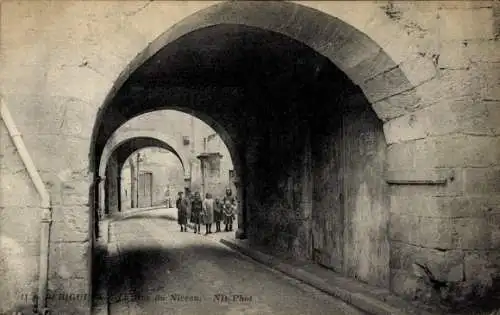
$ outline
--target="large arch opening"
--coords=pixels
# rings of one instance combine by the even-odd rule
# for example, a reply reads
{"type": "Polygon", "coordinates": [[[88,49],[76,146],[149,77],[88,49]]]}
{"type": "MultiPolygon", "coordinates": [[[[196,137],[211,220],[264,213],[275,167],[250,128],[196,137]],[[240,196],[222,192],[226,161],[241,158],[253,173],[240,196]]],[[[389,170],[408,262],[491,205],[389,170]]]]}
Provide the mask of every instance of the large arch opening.
{"type": "MultiPolygon", "coordinates": [[[[130,160],[133,164],[132,156],[136,152],[146,148],[157,147],[168,151],[178,158],[178,159],[185,174],[184,160],[171,145],[159,139],[146,137],[133,137],[118,143],[110,153],[109,157],[105,161],[101,170],[102,174],[101,197],[100,208],[103,210],[101,214],[106,215],[122,211],[122,198],[121,194],[122,188],[122,172],[126,162],[130,160]]],[[[129,170],[137,174],[131,175],[132,183],[139,181],[140,173],[137,169],[137,165],[133,165],[129,170]]],[[[139,200],[131,197],[132,206],[130,207],[135,208],[139,207],[139,200]]]]}
{"type": "Polygon", "coordinates": [[[242,200],[238,225],[238,238],[248,238],[251,243],[267,246],[300,259],[309,259],[327,267],[375,285],[389,287],[390,280],[389,255],[389,211],[387,187],[383,178],[386,146],[382,121],[374,103],[413,87],[401,70],[383,50],[365,35],[342,21],[317,11],[291,3],[274,3],[268,4],[223,3],[199,12],[178,24],[159,38],[134,61],[118,80],[101,110],[95,124],[91,154],[94,170],[99,169],[99,157],[108,138],[122,123],[136,116],[159,109],[174,109],[194,115],[212,126],[224,139],[231,154],[239,178],[242,200]],[[300,24],[274,25],[270,16],[278,12],[286,17],[303,16],[300,24]],[[390,73],[381,78],[379,73],[390,73]]]}

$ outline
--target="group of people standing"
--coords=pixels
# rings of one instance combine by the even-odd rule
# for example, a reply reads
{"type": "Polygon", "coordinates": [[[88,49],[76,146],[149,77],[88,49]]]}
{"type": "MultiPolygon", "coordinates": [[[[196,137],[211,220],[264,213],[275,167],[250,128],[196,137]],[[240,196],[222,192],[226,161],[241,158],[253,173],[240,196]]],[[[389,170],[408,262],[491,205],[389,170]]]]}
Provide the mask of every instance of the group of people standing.
{"type": "Polygon", "coordinates": [[[213,232],[221,232],[221,222],[223,222],[225,226],[224,232],[233,231],[233,221],[235,217],[236,205],[236,199],[233,195],[231,189],[227,187],[225,196],[222,198],[215,198],[214,200],[210,193],[206,193],[205,198],[202,200],[199,192],[195,192],[192,196],[188,189],[183,196],[183,192],[178,192],[178,198],[176,202],[176,206],[178,213],[178,223],[181,227],[181,232],[187,232],[187,226],[188,218],[194,225],[194,233],[200,234],[201,224],[205,224],[206,234],[212,234],[212,225],[215,223],[216,230],[213,232]]]}

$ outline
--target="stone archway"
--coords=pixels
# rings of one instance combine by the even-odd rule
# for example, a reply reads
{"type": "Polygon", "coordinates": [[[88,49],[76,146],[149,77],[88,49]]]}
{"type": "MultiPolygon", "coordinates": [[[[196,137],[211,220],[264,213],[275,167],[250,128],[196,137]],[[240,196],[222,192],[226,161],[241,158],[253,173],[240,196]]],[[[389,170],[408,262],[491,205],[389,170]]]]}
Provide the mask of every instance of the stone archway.
{"type": "Polygon", "coordinates": [[[99,172],[99,176],[103,177],[105,174],[106,165],[110,157],[117,148],[125,143],[125,142],[135,138],[140,138],[151,139],[151,141],[157,140],[162,146],[164,148],[170,151],[178,158],[182,165],[186,179],[190,176],[190,165],[188,160],[183,152],[182,146],[179,145],[174,137],[158,132],[143,130],[134,130],[132,131],[122,131],[113,135],[108,141],[102,153],[99,172]]]}
{"type": "MultiPolygon", "coordinates": [[[[332,93],[343,94],[337,98],[330,94],[333,108],[342,102],[343,111],[348,111],[350,106],[368,106],[385,125],[376,127],[382,131],[384,145],[413,137],[415,133],[426,132],[426,122],[410,117],[406,126],[404,115],[419,107],[420,98],[417,87],[431,79],[435,73],[435,66],[431,61],[417,54],[407,55],[407,51],[390,56],[383,48],[362,32],[341,20],[309,7],[287,2],[255,3],[231,3],[215,5],[191,15],[160,36],[132,61],[116,82],[98,116],[95,124],[91,154],[95,164],[100,162],[94,159],[102,153],[102,145],[113,131],[128,119],[152,110],[171,108],[206,116],[221,127],[215,131],[226,130],[234,153],[242,158],[241,179],[243,184],[245,200],[242,213],[244,229],[248,227],[252,210],[272,206],[272,203],[260,203],[259,198],[263,196],[258,190],[268,187],[251,182],[256,178],[263,178],[267,175],[259,171],[262,158],[259,154],[266,146],[265,134],[253,134],[247,131],[260,129],[262,116],[254,115],[251,103],[260,100],[251,96],[264,91],[240,86],[233,82],[215,82],[203,76],[208,75],[203,66],[196,70],[203,74],[196,78],[193,74],[183,77],[182,67],[175,68],[175,64],[190,64],[185,60],[177,63],[168,61],[183,57],[175,54],[185,49],[189,58],[197,58],[204,54],[192,53],[194,39],[222,38],[247,34],[270,35],[293,41],[302,52],[312,51],[318,66],[315,71],[324,79],[330,76],[339,78],[339,86],[332,93]],[[396,124],[387,120],[403,116],[396,124]],[[122,119],[106,119],[106,117],[119,117],[122,119]],[[237,119],[245,114],[248,119],[237,119]],[[335,66],[333,71],[327,64],[335,66]],[[320,75],[323,68],[329,68],[320,75]],[[270,18],[279,15],[279,19],[270,18]]],[[[307,156],[311,153],[307,141],[301,139],[304,151],[296,150],[303,160],[292,162],[303,168],[296,179],[288,180],[288,184],[279,183],[280,189],[292,189],[286,186],[306,186],[302,191],[291,193],[300,195],[297,216],[310,221],[312,206],[310,166],[307,156]]],[[[291,245],[297,252],[308,251],[304,257],[309,257],[310,240],[307,235],[310,223],[289,227],[304,238],[303,242],[294,240],[291,245]]],[[[342,271],[356,277],[363,278],[380,271],[366,265],[350,268],[342,265],[342,271]]],[[[388,261],[388,214],[384,213],[383,218],[375,223],[383,235],[383,255],[388,261]]],[[[383,286],[389,286],[389,263],[385,260],[381,279],[369,280],[383,286]]],[[[361,206],[369,203],[364,196],[372,189],[361,182],[358,193],[361,206]]],[[[308,116],[307,110],[290,107],[291,115],[308,116]]],[[[382,157],[377,162],[377,181],[382,185],[381,167],[382,157]]],[[[377,245],[364,244],[364,250],[377,251],[377,245]]],[[[289,127],[307,128],[307,123],[295,125],[291,122],[289,127]]],[[[280,101],[274,96],[265,105],[272,106],[272,101],[280,101]]],[[[387,204],[383,203],[378,207],[389,211],[387,204]]],[[[273,173],[273,166],[266,165],[268,173],[273,173]]],[[[203,48],[210,51],[210,43],[206,42],[203,48]]],[[[314,95],[313,83],[308,93],[314,95]]],[[[302,129],[295,136],[303,136],[302,129]]],[[[302,99],[289,101],[306,102],[302,99]]],[[[214,57],[207,52],[208,59],[214,57]]],[[[308,73],[311,77],[315,77],[315,73],[308,73]]],[[[354,258],[354,264],[361,263],[354,258]]],[[[323,107],[331,105],[324,102],[323,107]]]]}
{"type": "Polygon", "coordinates": [[[145,131],[131,131],[129,132],[121,132],[113,136],[108,143],[103,154],[101,167],[99,174],[101,179],[100,184],[100,193],[99,212],[101,216],[121,211],[121,204],[120,189],[121,181],[120,176],[122,168],[129,157],[135,152],[148,147],[158,147],[169,151],[175,155],[179,160],[183,169],[185,184],[189,185],[190,179],[189,162],[182,152],[180,147],[172,137],[157,132],[145,131]]]}
{"type": "MultiPolygon", "coordinates": [[[[197,30],[216,25],[229,24],[250,26],[279,33],[303,43],[329,59],[356,84],[360,87],[381,120],[386,121],[412,112],[419,104],[420,96],[416,88],[434,77],[436,69],[434,63],[417,52],[414,46],[408,45],[411,38],[402,34],[402,30],[395,28],[381,11],[373,11],[374,16],[367,17],[364,21],[354,21],[345,22],[339,18],[325,5],[325,13],[321,4],[313,2],[301,4],[290,2],[282,2],[270,1],[265,3],[248,1],[241,3],[223,2],[194,13],[172,27],[158,37],[131,61],[115,82],[104,103],[106,109],[106,104],[110,103],[120,88],[133,72],[162,48],[185,35],[197,30]],[[375,37],[380,37],[378,43],[362,32],[366,31],[375,37]],[[402,40],[396,43],[388,41],[390,37],[402,40]],[[362,30],[356,29],[353,25],[364,25],[362,30]],[[375,23],[374,27],[370,29],[370,23],[375,23]],[[280,19],[273,19],[277,15],[280,19]]],[[[340,11],[343,18],[350,18],[346,12],[340,11]]],[[[94,139],[97,135],[97,124],[94,129],[94,139]]],[[[102,109],[100,117],[107,114],[102,109]]],[[[110,132],[115,127],[108,126],[110,132]]],[[[99,116],[96,121],[100,121],[99,116]]]]}

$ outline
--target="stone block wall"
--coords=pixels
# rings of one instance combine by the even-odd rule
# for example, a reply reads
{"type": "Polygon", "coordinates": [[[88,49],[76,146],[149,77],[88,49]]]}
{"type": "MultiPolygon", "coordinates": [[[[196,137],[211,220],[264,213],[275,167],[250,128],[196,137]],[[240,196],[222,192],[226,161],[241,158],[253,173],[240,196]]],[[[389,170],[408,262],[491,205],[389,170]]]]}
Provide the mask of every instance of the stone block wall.
{"type": "MultiPolygon", "coordinates": [[[[445,185],[389,185],[390,212],[389,227],[391,243],[391,289],[397,293],[426,300],[442,292],[434,292],[414,268],[416,263],[428,266],[436,278],[463,286],[459,291],[463,296],[475,286],[491,287],[491,281],[498,278],[499,263],[498,251],[499,163],[498,148],[500,109],[499,84],[499,16],[498,1],[388,2],[357,2],[349,3],[320,1],[299,4],[337,18],[330,24],[335,31],[339,19],[370,37],[377,45],[364,45],[363,36],[353,32],[332,32],[328,34],[348,34],[354,40],[342,42],[340,51],[332,51],[321,23],[313,23],[302,14],[265,23],[265,9],[260,21],[252,18],[253,11],[246,9],[246,21],[281,31],[302,41],[334,60],[360,87],[384,125],[383,131],[387,142],[387,170],[400,181],[435,178],[447,180],[445,185]]],[[[54,226],[50,246],[57,259],[52,258],[50,287],[60,292],[89,293],[89,270],[82,265],[89,257],[91,222],[89,192],[92,178],[88,163],[92,129],[98,110],[118,77],[141,52],[155,49],[155,39],[180,20],[214,4],[210,2],[150,2],[146,7],[142,1],[118,2],[25,2],[3,1],[1,13],[1,92],[50,191],[54,204],[54,226]]],[[[22,169],[2,131],[1,194],[2,248],[14,248],[25,263],[25,281],[18,285],[9,277],[9,284],[34,290],[37,259],[38,201],[25,173],[22,169]],[[29,224],[29,236],[15,234],[7,228],[18,217],[8,214],[34,209],[19,224],[29,224]]],[[[286,240],[288,236],[305,232],[291,224],[284,233],[272,228],[278,224],[262,225],[258,231],[251,216],[250,228],[255,229],[255,235],[278,235],[284,249],[301,248],[286,240]]],[[[255,133],[252,139],[236,139],[239,144],[248,141],[246,166],[258,165],[257,152],[268,145],[255,133]]],[[[265,199],[256,199],[249,211],[260,217],[259,209],[270,206],[289,210],[291,202],[283,206],[265,199]]],[[[265,186],[249,185],[247,193],[251,196],[275,195],[284,200],[290,199],[290,194],[263,191],[265,186]]],[[[293,187],[299,174],[276,176],[277,187],[293,187]]],[[[258,169],[247,168],[247,183],[261,176],[258,169]]],[[[86,303],[73,303],[67,306],[86,312],[86,303]]],[[[1,297],[7,308],[15,303],[12,297],[1,297]]]]}
{"type": "Polygon", "coordinates": [[[37,294],[38,266],[40,246],[39,240],[41,212],[39,196],[12,141],[3,120],[0,124],[1,151],[0,158],[0,185],[2,189],[0,196],[0,276],[2,280],[0,284],[0,292],[2,292],[2,303],[0,303],[0,313],[7,312],[15,306],[28,305],[32,302],[33,295],[37,294]]]}
{"type": "MultiPolygon", "coordinates": [[[[391,240],[390,262],[391,276],[382,281],[399,294],[428,301],[435,299],[451,304],[464,301],[479,286],[479,293],[493,286],[491,281],[497,277],[497,230],[495,209],[498,203],[498,164],[500,160],[498,152],[498,99],[497,94],[499,78],[497,66],[499,46],[498,37],[498,2],[467,3],[450,2],[444,3],[414,4],[398,2],[384,12],[392,21],[417,37],[412,47],[420,57],[409,60],[403,65],[406,73],[410,68],[419,69],[414,77],[407,77],[415,87],[401,87],[402,91],[392,95],[370,94],[362,87],[369,97],[382,100],[373,104],[374,110],[384,122],[384,132],[387,149],[386,166],[387,178],[393,175],[406,184],[386,186],[384,203],[390,212],[383,215],[388,225],[385,237],[391,240]],[[425,278],[415,270],[415,264],[427,265],[438,280],[449,282],[454,292],[436,292],[425,278]],[[421,64],[420,56],[432,61],[435,66],[427,68],[427,63],[421,64]],[[433,179],[445,180],[445,185],[432,184],[433,179]],[[481,23],[473,23],[477,18],[481,23]],[[450,27],[460,24],[459,28],[450,27]]],[[[283,200],[291,188],[292,184],[283,179],[283,200]]],[[[382,82],[372,82],[368,88],[379,91],[384,89],[382,82]]],[[[273,221],[263,218],[261,223],[273,221]]],[[[266,150],[265,145],[255,150],[266,150]]],[[[266,225],[266,230],[272,229],[272,225],[266,225]]],[[[276,204],[274,208],[287,208],[276,204]]],[[[265,209],[265,204],[256,207],[265,209]]],[[[355,261],[360,255],[353,255],[355,261]]],[[[346,239],[338,238],[339,243],[346,239]]]]}
{"type": "MultiPolygon", "coordinates": [[[[51,197],[53,220],[51,224],[49,251],[49,292],[81,294],[88,294],[91,288],[89,263],[92,258],[91,247],[93,234],[90,229],[89,190],[90,182],[83,153],[88,142],[81,134],[85,120],[72,124],[72,120],[85,115],[84,108],[78,107],[79,103],[59,97],[41,96],[7,93],[2,95],[15,123],[51,197]],[[78,257],[78,269],[72,260],[61,257],[78,257]],[[47,108],[43,106],[43,102],[48,102],[47,108]],[[45,123],[39,118],[46,117],[45,123]]],[[[40,199],[26,170],[7,133],[2,120],[1,149],[2,158],[1,195],[0,201],[2,208],[2,257],[11,257],[4,260],[9,267],[3,285],[8,286],[4,291],[6,296],[1,305],[5,311],[10,310],[23,302],[33,306],[33,296],[38,294],[41,216],[40,199]]],[[[66,307],[84,312],[89,308],[90,298],[73,301],[61,298],[47,300],[49,308],[66,307]]]]}
{"type": "Polygon", "coordinates": [[[481,295],[494,286],[492,280],[498,279],[498,226],[497,222],[498,194],[498,167],[500,162],[498,128],[499,121],[498,88],[500,77],[497,65],[500,48],[498,37],[498,2],[477,1],[473,2],[444,2],[415,5],[399,2],[392,4],[393,19],[410,31],[419,32],[419,44],[421,53],[434,56],[436,71],[434,78],[416,88],[418,96],[410,113],[396,117],[385,124],[384,129],[388,144],[387,153],[388,172],[394,171],[401,178],[440,178],[448,181],[443,185],[390,185],[390,223],[392,290],[412,298],[420,298],[428,301],[434,299],[451,304],[473,298],[473,287],[481,295]],[[447,282],[450,289],[434,291],[425,277],[421,276],[415,264],[426,265],[437,280],[447,282]]]}

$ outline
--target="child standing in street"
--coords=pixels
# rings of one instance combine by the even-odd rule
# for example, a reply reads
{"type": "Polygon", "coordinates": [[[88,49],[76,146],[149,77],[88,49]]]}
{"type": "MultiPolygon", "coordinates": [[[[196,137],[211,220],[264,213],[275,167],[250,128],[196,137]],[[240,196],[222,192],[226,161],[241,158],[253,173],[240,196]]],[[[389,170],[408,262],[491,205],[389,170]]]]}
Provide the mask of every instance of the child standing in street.
{"type": "Polygon", "coordinates": [[[203,205],[203,220],[205,225],[206,231],[206,235],[210,234],[212,233],[211,229],[214,219],[214,199],[213,201],[212,196],[210,193],[206,193],[205,200],[204,198],[203,205]]]}
{"type": "Polygon", "coordinates": [[[223,206],[219,198],[215,198],[214,209],[214,221],[216,225],[216,231],[214,232],[221,232],[220,225],[221,220],[222,222],[223,216],[223,206]]]}
{"type": "Polygon", "coordinates": [[[194,233],[196,233],[200,234],[200,227],[203,208],[203,204],[199,192],[195,192],[194,198],[192,202],[191,211],[191,221],[194,223],[195,227],[194,233]]]}
{"type": "Polygon", "coordinates": [[[228,200],[225,201],[223,213],[224,213],[224,218],[225,230],[226,232],[231,231],[233,231],[233,227],[234,211],[234,205],[228,200]]]}
{"type": "Polygon", "coordinates": [[[187,215],[188,201],[186,197],[184,197],[182,192],[179,192],[178,195],[179,196],[176,202],[176,206],[178,213],[178,224],[179,224],[181,228],[181,232],[187,232],[187,215]]]}

